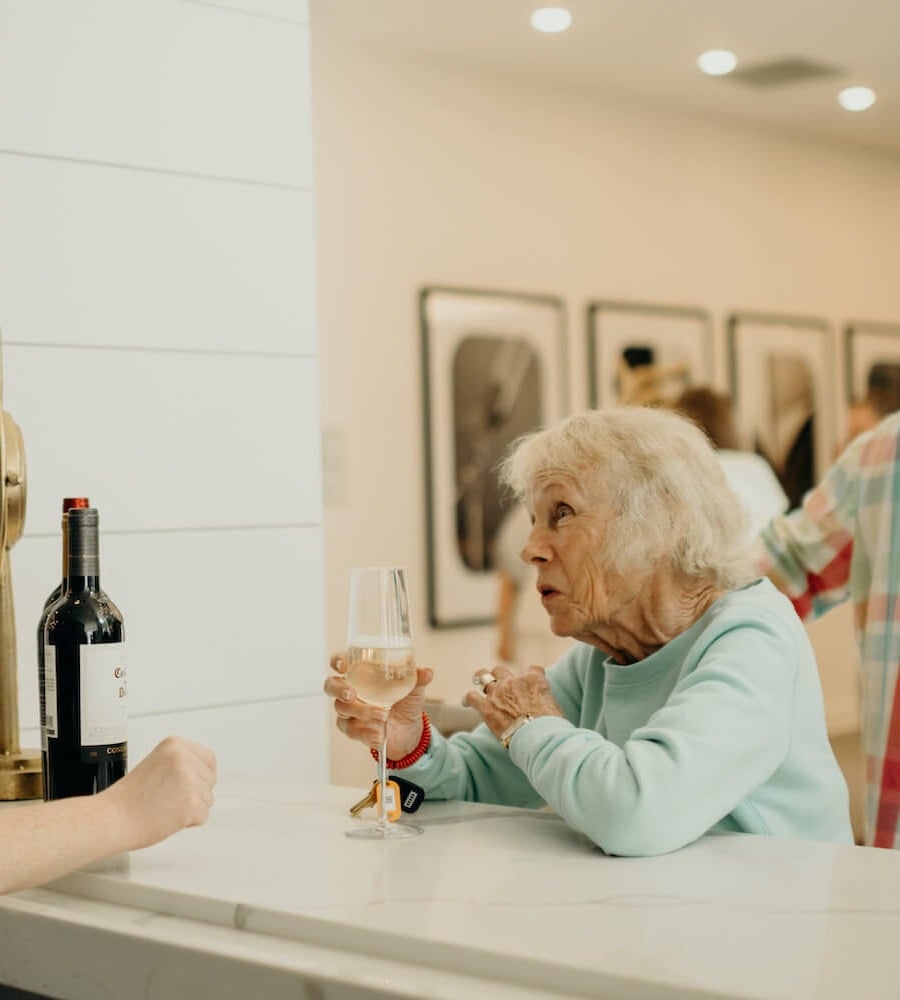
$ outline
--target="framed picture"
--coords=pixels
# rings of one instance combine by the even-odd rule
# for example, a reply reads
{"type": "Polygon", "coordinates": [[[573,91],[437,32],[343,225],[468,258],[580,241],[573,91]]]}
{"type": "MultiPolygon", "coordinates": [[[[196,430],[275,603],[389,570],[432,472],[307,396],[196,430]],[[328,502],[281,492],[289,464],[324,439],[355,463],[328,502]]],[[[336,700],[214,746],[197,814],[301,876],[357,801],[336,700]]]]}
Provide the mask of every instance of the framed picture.
{"type": "Polygon", "coordinates": [[[823,476],[835,456],[834,394],[831,337],[828,322],[815,318],[741,313],[730,316],[728,323],[728,341],[731,391],[735,407],[735,418],[744,446],[764,456],[772,466],[782,485],[792,508],[799,505],[805,492],[823,476]]]}
{"type": "Polygon", "coordinates": [[[893,386],[900,384],[900,325],[855,322],[848,325],[844,330],[846,383],[846,394],[848,406],[861,402],[873,386],[877,388],[880,383],[885,382],[893,386]]]}
{"type": "Polygon", "coordinates": [[[510,443],[519,436],[564,416],[567,411],[565,317],[562,300],[544,296],[431,287],[420,294],[424,403],[429,617],[433,628],[488,624],[495,621],[498,585],[491,551],[499,528],[509,510],[510,501],[498,485],[497,468],[510,443]]]}
{"type": "Polygon", "coordinates": [[[660,400],[673,401],[686,386],[709,384],[713,376],[712,326],[709,314],[701,308],[671,306],[615,301],[596,301],[588,305],[588,398],[592,407],[601,407],[623,403],[646,403],[660,400]]]}

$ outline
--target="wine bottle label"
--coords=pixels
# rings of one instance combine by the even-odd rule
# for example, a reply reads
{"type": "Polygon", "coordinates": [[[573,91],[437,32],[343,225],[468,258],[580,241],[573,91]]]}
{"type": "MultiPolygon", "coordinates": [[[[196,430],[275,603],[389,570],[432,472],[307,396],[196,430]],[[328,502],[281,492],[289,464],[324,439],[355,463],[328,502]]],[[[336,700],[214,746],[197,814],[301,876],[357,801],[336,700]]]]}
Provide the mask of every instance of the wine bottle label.
{"type": "Polygon", "coordinates": [[[127,694],[124,643],[83,644],[79,648],[80,676],[80,704],[81,746],[91,747],[123,743],[126,739],[127,725],[126,712],[127,694]]]}
{"type": "Polygon", "coordinates": [[[48,737],[58,738],[57,721],[58,712],[57,699],[56,648],[48,643],[44,645],[44,661],[43,684],[41,695],[42,722],[42,748],[46,750],[48,737]]]}

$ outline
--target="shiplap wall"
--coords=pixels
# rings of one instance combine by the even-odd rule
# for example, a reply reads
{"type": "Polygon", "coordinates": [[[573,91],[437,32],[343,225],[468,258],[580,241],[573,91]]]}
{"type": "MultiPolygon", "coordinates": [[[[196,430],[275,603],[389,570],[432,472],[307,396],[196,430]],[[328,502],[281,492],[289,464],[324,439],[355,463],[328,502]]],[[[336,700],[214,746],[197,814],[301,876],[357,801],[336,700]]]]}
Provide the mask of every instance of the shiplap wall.
{"type": "Polygon", "coordinates": [[[129,671],[130,754],[133,762],[170,731],[206,742],[217,750],[223,778],[326,778],[326,709],[320,686],[325,671],[317,337],[315,332],[308,8],[304,0],[0,0],[0,330],[3,336],[3,403],[23,431],[28,471],[26,535],[11,551],[18,637],[20,722],[25,745],[39,746],[35,624],[60,572],[59,509],[63,495],[88,495],[101,512],[101,582],[125,615],[129,671]]]}

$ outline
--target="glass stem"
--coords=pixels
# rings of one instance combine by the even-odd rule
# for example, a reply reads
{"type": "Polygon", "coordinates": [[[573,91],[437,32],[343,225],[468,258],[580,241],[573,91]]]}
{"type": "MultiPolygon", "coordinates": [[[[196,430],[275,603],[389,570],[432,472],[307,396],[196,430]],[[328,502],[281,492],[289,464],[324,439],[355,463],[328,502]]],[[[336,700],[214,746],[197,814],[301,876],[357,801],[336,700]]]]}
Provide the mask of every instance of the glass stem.
{"type": "Polygon", "coordinates": [[[377,825],[383,829],[387,829],[387,822],[385,809],[386,805],[387,759],[387,721],[385,720],[383,727],[378,766],[380,785],[380,792],[377,825]]]}

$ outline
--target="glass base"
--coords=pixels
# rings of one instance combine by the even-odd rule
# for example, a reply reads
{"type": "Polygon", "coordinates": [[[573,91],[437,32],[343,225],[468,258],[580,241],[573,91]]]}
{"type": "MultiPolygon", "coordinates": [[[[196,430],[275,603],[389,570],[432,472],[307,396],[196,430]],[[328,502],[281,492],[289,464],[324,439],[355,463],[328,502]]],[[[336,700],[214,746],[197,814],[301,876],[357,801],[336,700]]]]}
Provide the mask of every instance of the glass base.
{"type": "Polygon", "coordinates": [[[383,826],[375,822],[360,822],[359,824],[345,831],[346,836],[353,839],[378,840],[404,839],[420,835],[424,832],[423,828],[414,825],[402,823],[391,823],[383,826]]]}

